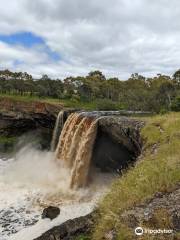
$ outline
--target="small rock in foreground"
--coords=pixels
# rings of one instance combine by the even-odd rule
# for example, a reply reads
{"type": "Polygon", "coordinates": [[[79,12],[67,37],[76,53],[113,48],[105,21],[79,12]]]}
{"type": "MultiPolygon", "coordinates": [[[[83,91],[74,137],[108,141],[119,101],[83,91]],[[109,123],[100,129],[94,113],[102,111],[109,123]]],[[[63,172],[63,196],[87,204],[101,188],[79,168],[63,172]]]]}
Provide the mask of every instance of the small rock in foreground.
{"type": "Polygon", "coordinates": [[[60,213],[60,209],[58,207],[50,206],[46,208],[45,208],[42,213],[42,218],[45,219],[43,218],[48,218],[52,220],[57,217],[60,213]]]}

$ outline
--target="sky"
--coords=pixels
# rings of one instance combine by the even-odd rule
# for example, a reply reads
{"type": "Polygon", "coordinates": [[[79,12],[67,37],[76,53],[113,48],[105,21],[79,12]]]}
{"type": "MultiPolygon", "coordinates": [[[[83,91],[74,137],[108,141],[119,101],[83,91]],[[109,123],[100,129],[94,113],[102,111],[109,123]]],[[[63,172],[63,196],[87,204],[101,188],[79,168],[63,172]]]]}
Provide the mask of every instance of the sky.
{"type": "Polygon", "coordinates": [[[118,77],[123,80],[128,78],[133,73],[138,73],[147,76],[151,76],[159,73],[172,75],[176,70],[180,68],[180,0],[91,0],[87,1],[83,0],[18,0],[8,1],[0,0],[1,11],[0,16],[0,69],[9,69],[13,71],[26,71],[36,77],[46,74],[55,78],[64,78],[69,76],[86,75],[91,71],[96,70],[100,70],[108,77],[118,77]]]}

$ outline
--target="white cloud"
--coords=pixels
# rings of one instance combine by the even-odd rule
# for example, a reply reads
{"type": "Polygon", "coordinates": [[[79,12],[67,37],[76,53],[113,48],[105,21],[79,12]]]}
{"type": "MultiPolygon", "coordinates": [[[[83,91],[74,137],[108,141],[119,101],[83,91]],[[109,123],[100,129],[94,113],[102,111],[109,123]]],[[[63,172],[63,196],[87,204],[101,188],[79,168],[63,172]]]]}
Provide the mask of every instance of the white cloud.
{"type": "Polygon", "coordinates": [[[93,0],[89,1],[79,0],[38,0],[34,1],[28,0],[20,0],[6,1],[0,0],[1,9],[0,22],[0,33],[5,34],[9,34],[21,31],[30,31],[44,38],[47,45],[54,51],[58,52],[62,58],[61,60],[56,62],[49,59],[47,53],[37,47],[33,49],[28,49],[18,46],[9,46],[0,42],[0,60],[1,67],[5,67],[14,68],[13,61],[18,60],[22,62],[15,69],[28,71],[35,75],[46,73],[52,76],[57,76],[62,77],[70,75],[87,74],[90,70],[99,69],[109,76],[118,76],[121,78],[127,78],[132,72],[137,72],[149,75],[161,72],[167,74],[172,74],[176,69],[180,67],[180,60],[179,56],[180,52],[180,23],[179,19],[180,13],[180,2],[177,0],[130,0],[93,0]]]}

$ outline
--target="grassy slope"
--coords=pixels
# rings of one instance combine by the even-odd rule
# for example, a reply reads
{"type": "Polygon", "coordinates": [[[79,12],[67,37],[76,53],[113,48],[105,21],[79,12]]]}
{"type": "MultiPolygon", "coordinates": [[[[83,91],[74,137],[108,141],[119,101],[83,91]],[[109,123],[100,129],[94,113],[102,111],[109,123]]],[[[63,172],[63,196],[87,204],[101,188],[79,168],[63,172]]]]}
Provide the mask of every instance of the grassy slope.
{"type": "Polygon", "coordinates": [[[61,104],[65,107],[70,108],[76,108],[88,110],[92,110],[96,109],[96,102],[81,102],[74,100],[68,99],[63,99],[45,98],[40,98],[36,96],[26,96],[14,95],[0,94],[0,98],[10,98],[11,100],[18,101],[22,101],[29,102],[36,101],[49,103],[54,104],[61,104]]]}
{"type": "MultiPolygon", "coordinates": [[[[145,148],[145,153],[142,159],[137,163],[135,167],[131,169],[114,183],[110,191],[100,204],[99,209],[100,214],[98,218],[93,237],[94,240],[104,239],[104,235],[113,228],[115,228],[117,232],[117,240],[124,240],[135,239],[134,233],[122,222],[120,216],[123,211],[134,206],[134,205],[142,203],[147,199],[152,197],[157,191],[168,191],[180,181],[180,113],[171,113],[166,115],[153,117],[146,119],[147,123],[142,132],[142,136],[146,139],[145,148]],[[152,146],[157,146],[157,151],[152,153],[152,146]]],[[[147,234],[145,238],[141,237],[141,240],[143,239],[147,239],[147,234]]],[[[158,226],[154,226],[155,229],[158,226]]]]}
{"type": "Polygon", "coordinates": [[[124,109],[121,103],[114,103],[110,101],[110,102],[106,99],[97,99],[93,101],[90,102],[82,101],[74,99],[65,99],[45,98],[41,98],[37,96],[24,95],[26,96],[16,95],[0,94],[0,98],[8,98],[15,101],[34,102],[32,101],[44,102],[54,104],[59,104],[63,105],[66,108],[72,108],[88,110],[97,110],[100,108],[98,107],[103,108],[105,107],[106,110],[110,110],[112,109],[116,110],[120,110],[124,109]]]}

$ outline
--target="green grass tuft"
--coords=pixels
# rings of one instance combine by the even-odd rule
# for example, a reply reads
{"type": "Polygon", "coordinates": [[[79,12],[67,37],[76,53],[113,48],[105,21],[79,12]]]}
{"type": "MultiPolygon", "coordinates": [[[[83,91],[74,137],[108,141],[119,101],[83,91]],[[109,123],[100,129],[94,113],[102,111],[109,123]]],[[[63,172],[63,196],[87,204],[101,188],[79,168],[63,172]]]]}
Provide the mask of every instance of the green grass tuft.
{"type": "Polygon", "coordinates": [[[73,240],[90,240],[90,238],[86,235],[80,235],[73,240]]]}

